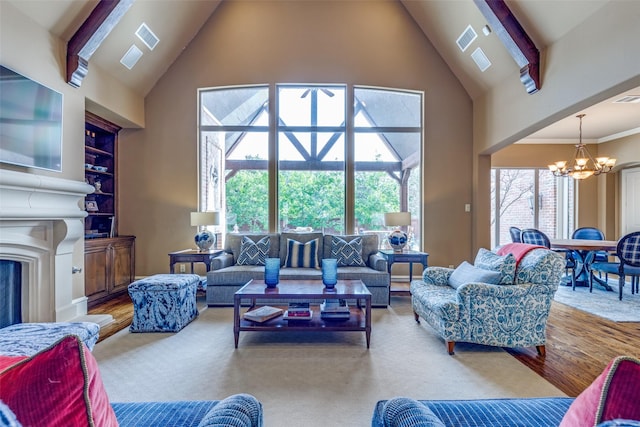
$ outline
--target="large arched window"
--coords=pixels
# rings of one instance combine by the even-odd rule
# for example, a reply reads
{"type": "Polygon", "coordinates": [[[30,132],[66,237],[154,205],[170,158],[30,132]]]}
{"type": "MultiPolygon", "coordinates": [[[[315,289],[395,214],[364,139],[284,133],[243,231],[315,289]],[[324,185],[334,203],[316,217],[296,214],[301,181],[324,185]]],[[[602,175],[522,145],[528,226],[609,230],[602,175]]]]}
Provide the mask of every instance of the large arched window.
{"type": "Polygon", "coordinates": [[[272,87],[261,85],[200,89],[199,94],[199,165],[200,209],[224,212],[221,232],[260,232],[308,229],[337,233],[380,232],[383,247],[386,231],[383,222],[384,212],[411,211],[413,224],[409,227],[412,248],[420,248],[420,184],[422,133],[422,92],[342,85],[279,84],[272,87]]]}

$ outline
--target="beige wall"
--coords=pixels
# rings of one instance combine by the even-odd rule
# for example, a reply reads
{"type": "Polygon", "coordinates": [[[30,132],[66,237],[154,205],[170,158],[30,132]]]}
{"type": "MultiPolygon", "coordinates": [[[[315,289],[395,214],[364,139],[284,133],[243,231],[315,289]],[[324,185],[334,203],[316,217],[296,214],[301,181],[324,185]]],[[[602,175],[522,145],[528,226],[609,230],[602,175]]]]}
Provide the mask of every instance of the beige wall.
{"type": "MultiPolygon", "coordinates": [[[[84,182],[84,118],[87,98],[120,113],[111,117],[114,119],[119,118],[121,123],[130,125],[143,124],[143,99],[112,79],[108,78],[100,69],[90,66],[88,75],[80,89],[74,88],[66,83],[66,43],[48,32],[18,10],[10,3],[0,1],[0,63],[9,68],[63,94],[62,172],[53,172],[16,166],[0,163],[0,172],[5,169],[45,176],[50,176],[84,182]]],[[[74,246],[73,265],[84,267],[84,242],[80,241],[74,246]]],[[[73,298],[84,297],[84,276],[75,274],[73,286],[73,298]]]]}
{"type": "Polygon", "coordinates": [[[189,224],[189,212],[197,208],[197,88],[204,87],[259,83],[347,83],[421,90],[425,92],[425,116],[423,236],[424,247],[430,254],[430,264],[456,264],[470,256],[470,214],[464,212],[464,204],[471,200],[472,105],[465,91],[401,5],[395,2],[371,2],[365,9],[355,2],[226,2],[221,4],[193,41],[148,95],[146,101],[146,129],[121,133],[121,158],[121,212],[120,231],[137,235],[136,274],[148,274],[168,271],[168,252],[193,246],[192,238],[196,231],[189,224]]]}
{"type": "MultiPolygon", "coordinates": [[[[493,153],[560,119],[576,113],[582,109],[640,85],[640,46],[637,42],[640,37],[640,1],[612,1],[607,3],[590,18],[569,32],[555,44],[541,49],[542,65],[542,78],[541,91],[529,96],[518,79],[510,79],[474,101],[474,180],[483,184],[489,180],[489,169],[485,161],[484,167],[477,161],[480,155],[493,153]]],[[[474,217],[474,247],[486,246],[490,240],[488,226],[490,213],[488,192],[484,193],[474,193],[477,208],[474,217]]]]}

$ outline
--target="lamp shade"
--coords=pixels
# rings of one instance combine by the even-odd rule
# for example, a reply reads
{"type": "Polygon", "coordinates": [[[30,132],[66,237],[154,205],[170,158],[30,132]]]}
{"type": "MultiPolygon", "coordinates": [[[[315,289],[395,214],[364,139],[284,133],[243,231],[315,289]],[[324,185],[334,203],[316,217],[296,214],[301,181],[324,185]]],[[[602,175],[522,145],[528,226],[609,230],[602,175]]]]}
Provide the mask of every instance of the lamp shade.
{"type": "Polygon", "coordinates": [[[411,224],[411,216],[410,212],[391,212],[389,213],[385,213],[384,216],[385,226],[406,226],[411,224]]]}
{"type": "Polygon", "coordinates": [[[218,225],[220,221],[219,212],[211,211],[207,212],[191,212],[191,226],[201,226],[214,225],[218,225]]]}

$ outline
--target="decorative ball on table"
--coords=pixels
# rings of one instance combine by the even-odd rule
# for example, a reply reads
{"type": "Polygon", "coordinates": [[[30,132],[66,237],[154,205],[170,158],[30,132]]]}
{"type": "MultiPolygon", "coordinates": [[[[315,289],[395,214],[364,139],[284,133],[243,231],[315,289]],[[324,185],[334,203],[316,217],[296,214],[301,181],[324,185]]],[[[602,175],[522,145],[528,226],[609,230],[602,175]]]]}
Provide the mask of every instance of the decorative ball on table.
{"type": "Polygon", "coordinates": [[[402,252],[408,241],[408,237],[406,233],[399,228],[401,227],[411,225],[411,217],[410,212],[392,212],[384,214],[385,225],[398,227],[388,235],[388,242],[395,252],[402,252]]]}
{"type": "Polygon", "coordinates": [[[215,234],[208,230],[204,230],[197,233],[194,238],[196,246],[198,247],[200,251],[208,251],[216,242],[215,234]]]}
{"type": "Polygon", "coordinates": [[[407,234],[402,231],[398,229],[391,232],[388,236],[388,240],[390,245],[395,251],[399,251],[401,252],[406,245],[408,240],[407,234]]]}
{"type": "Polygon", "coordinates": [[[198,247],[201,252],[210,250],[209,249],[216,244],[216,237],[211,231],[206,228],[206,226],[214,225],[218,225],[220,221],[218,212],[191,212],[191,226],[204,227],[198,231],[194,238],[196,246],[198,247]]]}

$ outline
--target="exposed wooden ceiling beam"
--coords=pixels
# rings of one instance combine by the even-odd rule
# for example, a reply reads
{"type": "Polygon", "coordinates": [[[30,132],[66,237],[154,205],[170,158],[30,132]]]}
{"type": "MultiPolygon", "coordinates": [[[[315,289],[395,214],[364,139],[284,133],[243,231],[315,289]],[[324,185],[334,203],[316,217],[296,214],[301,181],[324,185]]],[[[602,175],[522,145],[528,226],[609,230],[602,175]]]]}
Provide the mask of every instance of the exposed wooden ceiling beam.
{"type": "Polygon", "coordinates": [[[67,44],[67,82],[74,87],[80,87],[83,79],[88,74],[88,62],[91,57],[124,15],[132,4],[134,0],[101,0],[96,6],[86,20],[72,37],[67,44]]]}
{"type": "Polygon", "coordinates": [[[473,0],[476,5],[487,20],[490,26],[505,46],[520,68],[520,78],[526,89],[529,94],[536,93],[540,88],[540,55],[538,50],[535,45],[506,4],[503,0],[473,0]]]}

